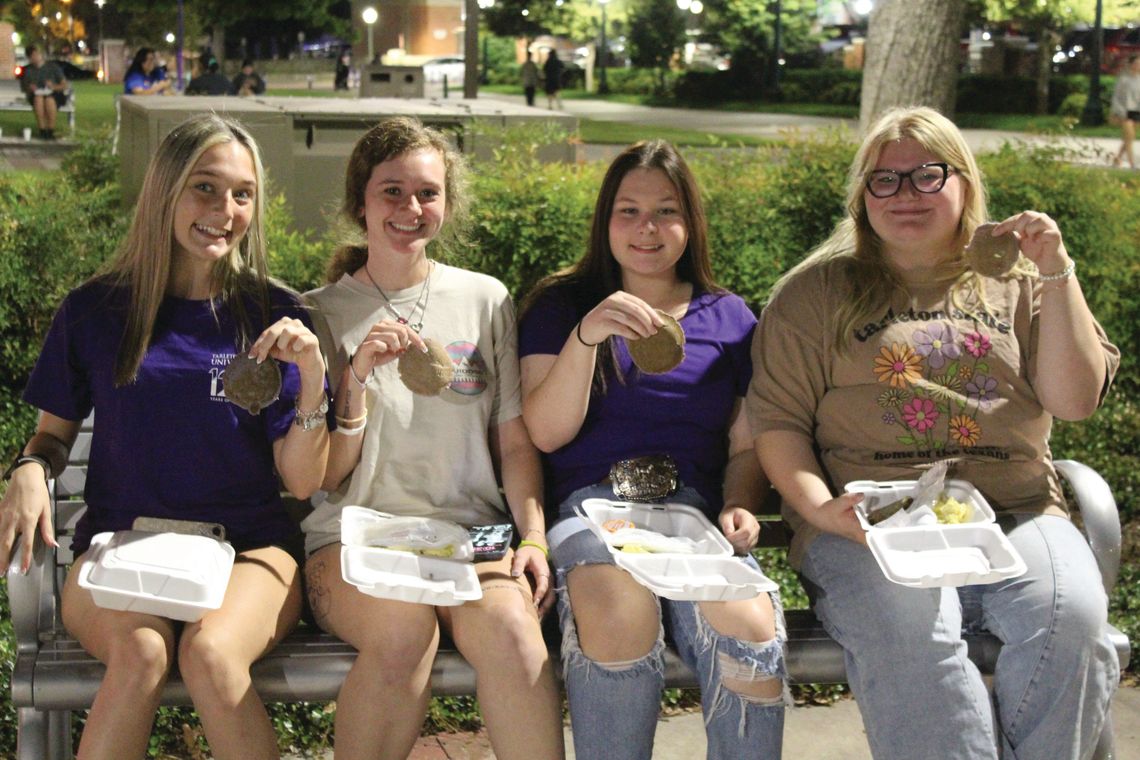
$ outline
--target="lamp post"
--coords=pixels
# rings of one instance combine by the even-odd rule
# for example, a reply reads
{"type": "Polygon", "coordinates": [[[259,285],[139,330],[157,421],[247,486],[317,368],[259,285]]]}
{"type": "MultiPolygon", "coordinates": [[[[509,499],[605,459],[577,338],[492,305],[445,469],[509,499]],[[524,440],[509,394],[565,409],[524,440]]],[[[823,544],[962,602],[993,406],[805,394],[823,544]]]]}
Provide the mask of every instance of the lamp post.
{"type": "Polygon", "coordinates": [[[104,35],[103,30],[103,19],[102,15],[103,9],[106,3],[106,0],[94,0],[98,10],[98,26],[99,34],[97,51],[99,51],[101,61],[101,47],[104,35]]]}
{"type": "Polygon", "coordinates": [[[778,93],[780,88],[780,64],[782,41],[782,9],[780,0],[775,0],[774,17],[773,54],[771,65],[769,69],[769,86],[772,92],[778,93]]]}
{"type": "Polygon", "coordinates": [[[370,66],[375,57],[374,46],[374,25],[378,18],[378,12],[374,7],[368,6],[363,9],[362,14],[362,19],[368,28],[367,44],[368,56],[368,61],[370,66]]]}
{"type": "Polygon", "coordinates": [[[606,6],[610,0],[598,0],[601,10],[601,30],[600,38],[601,42],[598,56],[599,66],[599,75],[598,94],[608,94],[609,90],[607,82],[606,73],[608,50],[606,35],[606,6]]]}
{"type": "Polygon", "coordinates": [[[1103,47],[1102,0],[1096,1],[1092,62],[1092,69],[1088,94],[1085,107],[1081,115],[1080,121],[1083,126],[1098,126],[1103,123],[1104,117],[1100,101],[1101,90],[1100,73],[1103,47]]]}

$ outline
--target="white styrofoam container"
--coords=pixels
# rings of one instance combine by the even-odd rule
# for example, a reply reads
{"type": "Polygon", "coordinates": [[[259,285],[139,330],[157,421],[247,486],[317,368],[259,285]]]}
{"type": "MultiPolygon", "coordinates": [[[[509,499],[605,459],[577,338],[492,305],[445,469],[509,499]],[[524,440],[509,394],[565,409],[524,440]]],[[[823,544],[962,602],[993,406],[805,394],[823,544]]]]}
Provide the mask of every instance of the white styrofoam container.
{"type": "MultiPolygon", "coordinates": [[[[341,513],[341,541],[343,545],[364,547],[369,545],[367,538],[369,531],[398,516],[364,507],[354,506],[345,506],[341,513]]],[[[455,526],[464,538],[463,542],[455,545],[454,553],[447,560],[470,561],[474,556],[473,544],[466,530],[455,524],[455,526]]]]}
{"type": "Polygon", "coordinates": [[[341,513],[341,574],[345,581],[357,587],[362,593],[379,598],[437,606],[453,606],[482,598],[482,591],[472,559],[474,552],[470,537],[456,547],[453,555],[448,558],[424,556],[408,552],[367,545],[368,530],[395,516],[359,506],[346,506],[341,513]]]}
{"type": "Polygon", "coordinates": [[[747,599],[778,589],[778,584],[734,556],[731,544],[698,508],[676,503],[656,504],[611,501],[606,499],[588,499],[575,509],[591,531],[603,541],[614,556],[616,564],[629,572],[639,582],[661,597],[681,601],[725,601],[747,599]],[[600,526],[611,519],[629,520],[639,528],[650,530],[672,537],[686,537],[698,543],[696,553],[626,553],[612,545],[613,534],[600,526]]]}
{"type": "Polygon", "coordinates": [[[146,613],[188,622],[198,621],[207,611],[221,607],[236,553],[231,545],[210,537],[172,533],[153,533],[131,530],[96,534],[92,539],[87,558],[80,569],[78,581],[80,587],[90,590],[94,603],[103,608],[146,613]]]}
{"type": "Polygon", "coordinates": [[[959,524],[883,527],[869,525],[866,515],[901,498],[913,496],[917,481],[854,481],[846,484],[844,491],[865,493],[864,499],[856,509],[856,515],[867,534],[868,545],[887,578],[895,583],[912,587],[952,587],[991,583],[1023,574],[1027,570],[1024,561],[995,522],[995,513],[982,494],[968,481],[949,479],[945,482],[944,493],[973,507],[970,521],[959,524]]]}
{"type": "Polygon", "coordinates": [[[341,545],[341,568],[343,580],[355,586],[362,592],[373,597],[438,606],[454,606],[483,597],[475,566],[470,562],[428,557],[380,548],[341,545]]]}

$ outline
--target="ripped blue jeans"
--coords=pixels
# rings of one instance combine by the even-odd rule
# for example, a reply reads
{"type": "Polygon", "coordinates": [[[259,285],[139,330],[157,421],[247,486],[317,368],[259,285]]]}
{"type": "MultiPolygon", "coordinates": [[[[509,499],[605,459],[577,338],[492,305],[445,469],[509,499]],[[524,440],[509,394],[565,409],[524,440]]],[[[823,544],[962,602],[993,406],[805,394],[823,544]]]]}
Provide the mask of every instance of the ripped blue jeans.
{"type": "MultiPolygon", "coordinates": [[[[707,758],[714,760],[774,759],[781,757],[784,714],[787,699],[785,654],[786,636],[778,593],[770,594],[776,617],[776,638],[767,642],[745,642],[717,633],[703,616],[697,603],[656,598],[663,621],[651,651],[634,662],[598,663],[581,652],[565,578],[574,567],[586,564],[615,564],[607,548],[574,514],[573,505],[589,498],[615,498],[609,485],[600,484],[575,491],[560,508],[559,519],[549,536],[557,575],[558,602],[562,635],[563,678],[568,696],[575,756],[579,760],[651,760],[664,679],[664,653],[666,628],[682,660],[699,675],[707,740],[707,758]],[[723,678],[742,680],[777,678],[785,682],[781,697],[769,701],[736,694],[722,685],[723,678]]],[[[702,507],[702,499],[693,489],[683,488],[668,500],[702,507]]],[[[749,556],[740,561],[755,563],[749,556]]]]}

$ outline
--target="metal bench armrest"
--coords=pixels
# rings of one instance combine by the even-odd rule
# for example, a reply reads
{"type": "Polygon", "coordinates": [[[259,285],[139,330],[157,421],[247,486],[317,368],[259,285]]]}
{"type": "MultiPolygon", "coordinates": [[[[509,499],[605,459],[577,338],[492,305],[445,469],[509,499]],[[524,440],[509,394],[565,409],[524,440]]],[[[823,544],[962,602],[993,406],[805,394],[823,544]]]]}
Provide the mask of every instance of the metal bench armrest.
{"type": "Polygon", "coordinates": [[[1091,467],[1072,460],[1054,461],[1054,466],[1071,487],[1084,524],[1085,532],[1099,567],[1106,592],[1110,594],[1118,578],[1121,553],[1121,526],[1116,502],[1106,481],[1091,467]]]}
{"type": "Polygon", "coordinates": [[[54,588],[54,554],[37,536],[33,550],[32,562],[26,575],[20,572],[20,566],[23,560],[23,550],[19,548],[15,551],[7,573],[9,599],[12,621],[19,653],[36,652],[39,647],[41,633],[51,629],[55,611],[54,588]]]}

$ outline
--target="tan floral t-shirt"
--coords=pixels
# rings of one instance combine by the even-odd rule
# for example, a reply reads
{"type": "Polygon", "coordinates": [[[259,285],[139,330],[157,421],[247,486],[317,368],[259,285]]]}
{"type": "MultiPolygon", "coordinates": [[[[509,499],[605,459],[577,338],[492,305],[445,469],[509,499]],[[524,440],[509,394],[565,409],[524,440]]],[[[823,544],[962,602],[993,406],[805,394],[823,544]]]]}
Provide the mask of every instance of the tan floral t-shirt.
{"type": "MultiPolygon", "coordinates": [[[[1037,367],[1038,296],[1032,279],[984,279],[984,305],[949,296],[949,281],[906,284],[868,320],[852,328],[846,352],[838,349],[832,321],[847,286],[840,264],[834,262],[805,271],[788,283],[764,310],[753,343],[754,373],[746,404],[754,433],[775,430],[799,431],[813,440],[834,494],[841,492],[845,483],[859,479],[887,480],[912,479],[935,460],[954,459],[951,476],[967,480],[979,488],[996,511],[1068,513],[1048,446],[1052,418],[1039,403],[1034,387],[1038,374],[1065,371],[1064,367],[1037,367]]],[[[786,506],[784,516],[795,532],[790,558],[795,567],[816,530],[786,506]]],[[[1118,365],[1119,353],[1097,325],[1110,381],[1118,365]]]]}

